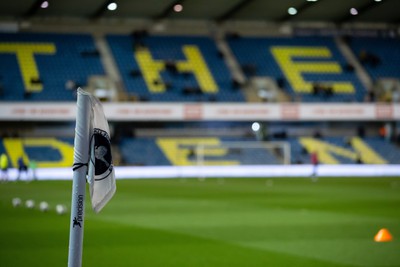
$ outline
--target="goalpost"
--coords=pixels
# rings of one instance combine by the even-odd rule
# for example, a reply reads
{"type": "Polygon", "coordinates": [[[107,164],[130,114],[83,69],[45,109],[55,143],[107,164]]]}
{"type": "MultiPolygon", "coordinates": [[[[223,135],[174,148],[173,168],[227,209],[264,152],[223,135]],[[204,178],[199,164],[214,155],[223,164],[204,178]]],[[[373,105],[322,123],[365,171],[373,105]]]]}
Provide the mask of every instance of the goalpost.
{"type": "Polygon", "coordinates": [[[290,149],[290,145],[288,142],[278,141],[265,142],[249,141],[233,141],[225,142],[223,141],[216,145],[200,143],[196,145],[194,149],[195,155],[195,161],[197,166],[234,165],[289,165],[291,161],[290,149]]]}
{"type": "MultiPolygon", "coordinates": [[[[192,150],[191,161],[196,166],[200,168],[197,173],[198,179],[204,180],[206,176],[205,173],[209,172],[206,167],[217,166],[223,166],[227,167],[231,166],[236,168],[241,167],[248,168],[252,166],[257,166],[257,168],[261,166],[276,165],[289,165],[291,162],[290,143],[281,141],[273,142],[247,141],[223,141],[217,144],[212,144],[200,143],[194,146],[192,150]]],[[[224,178],[218,178],[220,183],[224,182],[224,178]]]]}

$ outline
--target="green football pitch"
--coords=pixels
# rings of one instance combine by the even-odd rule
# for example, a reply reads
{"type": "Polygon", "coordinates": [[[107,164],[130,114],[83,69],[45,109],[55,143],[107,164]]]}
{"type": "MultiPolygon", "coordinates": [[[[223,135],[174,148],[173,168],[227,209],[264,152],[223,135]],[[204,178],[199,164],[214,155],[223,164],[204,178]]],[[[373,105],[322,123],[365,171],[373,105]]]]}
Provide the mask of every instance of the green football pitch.
{"type": "MultiPolygon", "coordinates": [[[[271,179],[208,179],[204,181],[187,179],[117,180],[117,193],[100,214],[93,213],[87,197],[83,257],[83,266],[110,267],[128,266],[189,267],[305,266],[309,267],[354,266],[389,267],[400,266],[400,178],[322,178],[315,182],[305,178],[271,179]],[[395,238],[392,242],[378,243],[372,240],[380,228],[387,228],[395,238]]],[[[31,183],[13,182],[0,184],[0,267],[67,266],[69,229],[70,219],[69,214],[57,215],[54,209],[56,204],[70,205],[72,181],[36,181],[31,183]],[[15,196],[24,200],[33,199],[36,203],[36,208],[12,207],[12,200],[15,196]],[[46,213],[40,212],[37,206],[43,199],[49,203],[51,209],[46,213]]]]}

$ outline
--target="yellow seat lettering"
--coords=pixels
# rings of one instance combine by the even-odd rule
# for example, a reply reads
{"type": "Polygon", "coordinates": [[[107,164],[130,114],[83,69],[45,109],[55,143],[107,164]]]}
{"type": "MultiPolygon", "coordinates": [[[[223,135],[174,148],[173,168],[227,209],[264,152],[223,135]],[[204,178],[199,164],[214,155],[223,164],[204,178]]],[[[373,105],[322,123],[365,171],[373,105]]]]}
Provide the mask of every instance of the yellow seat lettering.
{"type": "MultiPolygon", "coordinates": [[[[197,163],[195,154],[193,160],[189,157],[192,153],[196,153],[196,148],[201,144],[214,146],[211,148],[204,147],[206,148],[202,151],[204,158],[211,157],[223,157],[228,154],[228,150],[222,147],[218,147],[221,143],[220,138],[157,138],[156,142],[159,147],[167,158],[173,165],[180,166],[189,166],[198,164],[197,163]]],[[[241,162],[229,160],[231,161],[222,160],[204,160],[202,165],[239,165],[241,162]]]]}
{"type": "MultiPolygon", "coordinates": [[[[187,60],[179,60],[175,62],[178,72],[192,72],[201,90],[206,93],[215,93],[219,91],[216,83],[198,47],[194,45],[183,45],[182,50],[187,60]]],[[[164,93],[166,89],[165,85],[162,81],[160,72],[164,70],[166,61],[164,60],[157,60],[153,59],[150,51],[146,48],[141,48],[133,54],[142,72],[146,84],[151,93],[164,93]],[[158,83],[153,81],[161,81],[158,83]]]]}
{"type": "Polygon", "coordinates": [[[16,55],[18,63],[21,73],[26,93],[27,92],[41,92],[43,88],[42,84],[31,83],[31,78],[40,78],[40,76],[34,56],[36,54],[43,54],[52,55],[56,53],[56,48],[54,44],[48,43],[0,43],[0,53],[11,53],[16,55]]]}
{"type": "Polygon", "coordinates": [[[25,162],[29,162],[30,158],[26,152],[26,147],[49,147],[60,152],[61,158],[59,161],[37,161],[37,166],[42,168],[51,167],[71,167],[73,163],[73,154],[74,150],[73,145],[53,138],[6,138],[2,140],[7,153],[9,156],[13,167],[18,167],[18,160],[21,156],[25,162]]]}
{"type": "Polygon", "coordinates": [[[350,139],[350,143],[353,149],[354,150],[349,149],[339,146],[328,143],[314,138],[304,137],[299,139],[299,141],[306,150],[310,153],[314,151],[317,152],[319,161],[324,164],[340,164],[340,162],[336,159],[334,155],[340,156],[355,161],[360,156],[363,163],[370,164],[385,164],[388,162],[383,158],[363,141],[360,137],[353,137],[350,139]]]}
{"type": "MultiPolygon", "coordinates": [[[[294,58],[311,59],[330,59],[332,56],[331,51],[326,47],[297,47],[275,46],[270,49],[273,56],[291,85],[294,91],[298,93],[311,93],[313,87],[312,82],[305,81],[302,75],[307,73],[320,74],[338,74],[342,73],[342,69],[339,63],[331,60],[329,61],[320,61],[316,62],[306,61],[295,61],[294,58]]],[[[339,93],[346,93],[351,94],[355,92],[355,89],[352,83],[344,81],[325,81],[321,82],[332,86],[334,92],[339,93]]]]}

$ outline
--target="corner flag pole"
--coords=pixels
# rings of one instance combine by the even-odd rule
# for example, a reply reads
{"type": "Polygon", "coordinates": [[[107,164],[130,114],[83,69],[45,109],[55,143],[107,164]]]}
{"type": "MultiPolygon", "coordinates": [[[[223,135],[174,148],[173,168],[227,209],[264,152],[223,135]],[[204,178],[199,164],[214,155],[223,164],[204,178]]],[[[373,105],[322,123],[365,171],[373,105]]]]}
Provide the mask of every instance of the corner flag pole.
{"type": "Polygon", "coordinates": [[[75,135],[74,146],[74,166],[72,190],[71,211],[69,246],[68,267],[78,267],[82,266],[82,251],[83,241],[84,219],[86,176],[88,167],[87,164],[89,160],[90,127],[91,115],[91,104],[90,95],[82,90],[78,89],[77,100],[77,109],[75,135]]]}

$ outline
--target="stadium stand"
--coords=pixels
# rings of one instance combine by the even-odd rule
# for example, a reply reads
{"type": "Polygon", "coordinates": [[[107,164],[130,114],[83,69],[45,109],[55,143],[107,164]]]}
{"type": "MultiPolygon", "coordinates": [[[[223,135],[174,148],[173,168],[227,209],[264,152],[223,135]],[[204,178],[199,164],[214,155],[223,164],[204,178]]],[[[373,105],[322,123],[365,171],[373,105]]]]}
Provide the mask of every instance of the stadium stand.
{"type": "MultiPolygon", "coordinates": [[[[146,34],[141,36],[131,35],[108,35],[106,39],[110,47],[127,92],[142,101],[163,102],[212,101],[225,102],[245,102],[243,92],[232,81],[232,76],[213,40],[209,37],[169,36],[150,36],[146,34]]],[[[278,86],[295,101],[314,102],[359,102],[364,100],[366,91],[353,71],[346,67],[346,61],[331,37],[237,37],[228,37],[229,45],[248,78],[263,76],[272,77],[278,86]]],[[[96,48],[93,38],[88,34],[0,34],[0,72],[1,92],[0,101],[75,101],[74,91],[77,85],[85,85],[90,76],[104,74],[100,53],[96,48]]],[[[230,139],[225,136],[194,138],[191,129],[200,125],[201,129],[223,129],[230,131],[242,124],[238,122],[187,122],[158,124],[158,130],[167,132],[169,128],[180,128],[184,137],[158,137],[154,134],[149,137],[120,137],[118,145],[122,164],[145,166],[174,165],[192,165],[197,163],[195,144],[201,142],[217,145],[229,141],[254,141],[255,138],[239,137],[230,139]]],[[[397,145],[379,137],[308,137],[286,137],[286,131],[283,139],[291,144],[291,163],[296,164],[308,164],[310,160],[309,154],[316,149],[319,153],[322,164],[353,164],[359,161],[368,164],[399,164],[397,145]]],[[[72,139],[56,138],[4,138],[1,143],[0,152],[7,151],[12,166],[16,167],[17,159],[22,155],[26,161],[33,160],[38,161],[38,167],[72,166],[72,139]]],[[[382,38],[357,38],[348,41],[356,56],[368,51],[370,60],[358,58],[374,80],[383,77],[399,77],[400,73],[394,66],[399,56],[396,49],[397,42],[382,38]]],[[[222,148],[205,152],[204,164],[217,165],[277,164],[281,163],[273,152],[256,150],[229,150],[222,148]]],[[[308,122],[295,122],[304,125],[308,122]]]]}
{"type": "Polygon", "coordinates": [[[87,78],[92,75],[103,75],[104,71],[96,48],[92,38],[89,34],[33,34],[29,33],[9,34],[0,34],[0,68],[2,91],[0,96],[0,100],[5,101],[75,101],[75,87],[79,85],[83,86],[87,83],[87,78]]]}
{"type": "Polygon", "coordinates": [[[36,161],[39,168],[54,167],[71,167],[73,162],[73,138],[34,138],[28,137],[26,138],[3,138],[0,144],[0,153],[6,153],[10,160],[10,166],[15,168],[18,166],[17,161],[21,156],[25,162],[36,161]]]}
{"type": "Polygon", "coordinates": [[[400,160],[396,156],[399,152],[398,146],[379,137],[368,137],[364,138],[354,137],[326,137],[322,138],[304,137],[298,138],[290,138],[292,163],[310,163],[310,159],[309,154],[313,151],[317,151],[321,164],[354,164],[358,163],[371,164],[399,164],[400,160]]]}
{"type": "MultiPolygon", "coordinates": [[[[244,138],[211,137],[195,138],[168,137],[148,138],[137,137],[139,138],[124,138],[121,143],[120,150],[126,164],[131,165],[194,165],[198,164],[195,153],[196,144],[201,143],[211,145],[220,146],[219,151],[213,150],[205,151],[205,164],[214,165],[230,165],[279,164],[281,163],[276,155],[269,150],[263,149],[251,149],[237,150],[233,149],[229,151],[223,146],[223,142],[245,142],[254,141],[254,139],[244,138]]],[[[379,137],[371,137],[361,138],[352,136],[350,137],[325,137],[321,139],[312,137],[291,137],[287,139],[291,147],[291,164],[306,164],[310,163],[310,154],[313,150],[318,152],[321,164],[355,164],[359,163],[370,164],[399,164],[400,160],[398,157],[399,150],[398,146],[379,137]]]]}
{"type": "Polygon", "coordinates": [[[354,73],[345,69],[347,63],[335,44],[333,38],[327,37],[290,37],[268,38],[256,37],[252,38],[248,37],[240,37],[228,38],[228,42],[245,73],[248,77],[257,76],[269,76],[274,78],[279,86],[294,100],[300,100],[306,102],[347,102],[362,101],[364,98],[365,90],[354,73]]]}
{"type": "Polygon", "coordinates": [[[203,152],[204,165],[234,165],[275,164],[279,164],[278,159],[269,151],[265,149],[247,148],[249,149],[231,148],[224,147],[224,142],[229,142],[236,141],[247,142],[252,140],[240,138],[199,137],[159,137],[157,138],[139,138],[131,139],[127,138],[122,141],[121,153],[127,163],[135,165],[176,165],[180,166],[197,165],[200,163],[197,157],[197,145],[202,144],[206,145],[203,152]],[[146,162],[143,162],[144,159],[150,159],[146,162]],[[148,157],[143,157],[143,155],[148,155],[148,157]]]}
{"type": "Polygon", "coordinates": [[[177,101],[182,102],[211,101],[240,102],[245,101],[242,93],[233,86],[231,76],[213,41],[207,37],[163,36],[144,36],[139,38],[127,35],[108,35],[107,39],[112,51],[128,93],[135,95],[142,101],[177,101]]]}
{"type": "MultiPolygon", "coordinates": [[[[251,138],[203,137],[138,137],[132,138],[124,137],[118,144],[122,159],[121,164],[131,166],[178,166],[199,165],[199,159],[196,154],[196,149],[200,143],[206,145],[203,154],[204,165],[232,165],[283,164],[277,151],[250,147],[245,149],[231,148],[224,147],[224,143],[235,142],[250,142],[255,140],[251,138]]],[[[291,145],[291,164],[309,164],[311,151],[317,151],[321,164],[355,164],[359,163],[370,164],[400,164],[399,153],[399,146],[380,137],[368,137],[364,138],[354,137],[329,137],[317,138],[316,137],[290,137],[285,140],[291,145]]],[[[0,154],[6,152],[9,158],[11,167],[17,167],[18,158],[23,157],[26,162],[33,160],[37,162],[39,168],[50,167],[72,167],[73,143],[72,138],[3,138],[0,144],[0,154]]]]}

